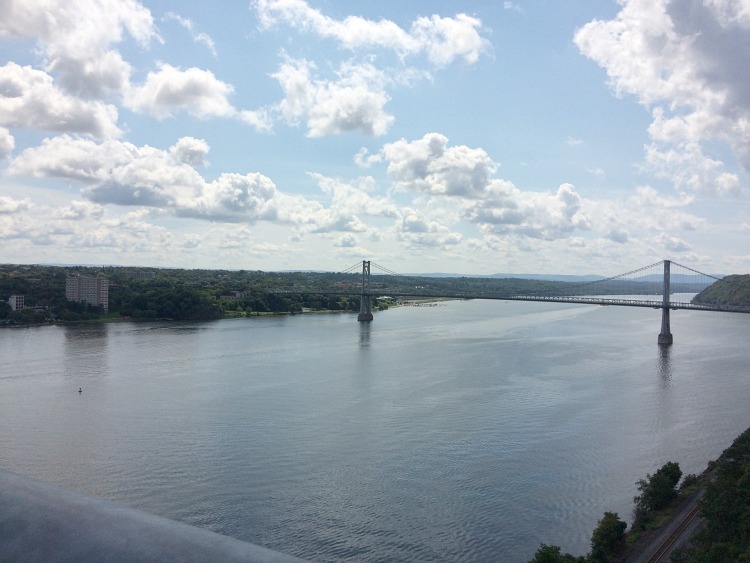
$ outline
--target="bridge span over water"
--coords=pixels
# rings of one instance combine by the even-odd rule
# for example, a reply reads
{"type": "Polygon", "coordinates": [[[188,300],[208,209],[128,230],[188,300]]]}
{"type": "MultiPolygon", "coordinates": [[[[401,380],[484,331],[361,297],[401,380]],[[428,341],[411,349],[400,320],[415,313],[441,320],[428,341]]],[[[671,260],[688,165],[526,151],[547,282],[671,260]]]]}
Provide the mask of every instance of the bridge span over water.
{"type": "MultiPolygon", "coordinates": [[[[377,278],[399,281],[424,278],[399,274],[369,261],[361,261],[361,279],[347,284],[312,288],[300,287],[277,291],[277,293],[299,294],[360,295],[359,322],[369,322],[373,321],[372,306],[374,300],[380,298],[445,299],[480,299],[510,301],[546,302],[653,308],[662,309],[662,321],[658,341],[659,345],[668,346],[673,342],[670,324],[670,310],[692,310],[741,313],[750,313],[750,307],[740,307],[728,305],[694,303],[691,297],[721,278],[714,275],[704,273],[668,260],[664,260],[644,267],[611,277],[576,283],[560,283],[530,291],[517,292],[505,289],[477,288],[468,282],[477,278],[452,278],[453,282],[444,282],[437,287],[412,286],[408,283],[380,283],[377,278]],[[372,273],[372,266],[378,268],[382,274],[372,273]]],[[[359,275],[360,263],[340,273],[359,275]]]]}

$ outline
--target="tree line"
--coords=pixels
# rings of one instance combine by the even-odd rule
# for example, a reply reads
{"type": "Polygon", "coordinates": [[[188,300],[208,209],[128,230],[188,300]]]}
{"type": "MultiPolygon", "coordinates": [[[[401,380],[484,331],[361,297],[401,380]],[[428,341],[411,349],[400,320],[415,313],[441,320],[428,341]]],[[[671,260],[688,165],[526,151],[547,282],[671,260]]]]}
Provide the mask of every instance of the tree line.
{"type": "MultiPolygon", "coordinates": [[[[331,295],[287,292],[296,288],[301,291],[310,287],[329,287],[332,282],[330,274],[288,273],[268,273],[256,271],[198,270],[172,269],[138,269],[118,267],[71,267],[0,265],[0,322],[7,324],[36,324],[53,321],[66,322],[121,317],[139,320],[210,320],[226,317],[274,313],[297,313],[305,309],[343,311],[356,311],[360,307],[356,289],[352,291],[353,295],[331,295]],[[65,298],[65,280],[68,274],[95,276],[103,273],[109,280],[109,312],[105,315],[101,309],[84,303],[69,301],[65,298]],[[13,312],[6,299],[13,294],[24,295],[26,309],[13,312]]],[[[357,278],[353,277],[350,286],[355,289],[357,278]]]]}

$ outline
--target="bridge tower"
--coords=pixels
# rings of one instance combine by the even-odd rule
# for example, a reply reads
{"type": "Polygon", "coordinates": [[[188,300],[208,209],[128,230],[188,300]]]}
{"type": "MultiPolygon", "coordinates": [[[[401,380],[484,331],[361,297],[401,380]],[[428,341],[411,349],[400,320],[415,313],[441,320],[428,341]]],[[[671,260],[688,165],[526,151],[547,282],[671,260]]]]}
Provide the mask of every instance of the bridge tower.
{"type": "Polygon", "coordinates": [[[373,317],[371,309],[371,297],[369,293],[370,287],[370,261],[362,261],[362,285],[360,305],[360,311],[358,317],[358,321],[363,322],[369,322],[373,320],[373,317]]]}
{"type": "Polygon", "coordinates": [[[671,263],[670,260],[664,260],[663,298],[661,307],[662,311],[662,316],[661,331],[658,337],[658,344],[661,346],[670,346],[673,342],[673,336],[670,329],[670,267],[671,263]]]}

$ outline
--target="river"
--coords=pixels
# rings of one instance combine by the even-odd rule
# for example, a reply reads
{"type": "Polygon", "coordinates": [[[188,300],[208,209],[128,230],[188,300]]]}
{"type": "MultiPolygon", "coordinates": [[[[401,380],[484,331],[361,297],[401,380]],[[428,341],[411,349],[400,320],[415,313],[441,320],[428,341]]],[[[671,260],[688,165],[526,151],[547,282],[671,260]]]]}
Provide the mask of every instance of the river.
{"type": "Polygon", "coordinates": [[[699,473],[750,424],[750,315],[672,311],[673,347],[659,349],[660,310],[563,304],[478,301],[447,301],[432,307],[401,307],[378,313],[370,325],[347,313],[248,318],[204,323],[121,323],[0,330],[0,467],[311,560],[320,561],[527,561],[543,541],[578,555],[587,553],[591,531],[605,511],[616,511],[629,522],[636,481],[671,459],[687,473],[699,473]]]}

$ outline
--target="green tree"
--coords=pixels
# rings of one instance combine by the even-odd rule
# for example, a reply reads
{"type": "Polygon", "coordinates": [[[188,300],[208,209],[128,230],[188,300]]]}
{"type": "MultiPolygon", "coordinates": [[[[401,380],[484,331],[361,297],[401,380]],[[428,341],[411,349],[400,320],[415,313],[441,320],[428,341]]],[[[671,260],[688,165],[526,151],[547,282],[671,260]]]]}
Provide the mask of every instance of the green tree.
{"type": "Polygon", "coordinates": [[[583,557],[577,557],[567,553],[562,553],[561,548],[555,545],[549,545],[542,543],[529,563],[583,563],[587,560],[583,557]]]}
{"type": "Polygon", "coordinates": [[[634,499],[635,507],[634,511],[635,521],[642,525],[648,517],[649,513],[665,507],[677,494],[676,487],[682,475],[682,471],[676,462],[667,462],[653,475],[647,474],[646,479],[639,480],[636,484],[640,493],[634,499]]]}
{"type": "Polygon", "coordinates": [[[599,562],[605,562],[612,561],[624,547],[624,534],[627,524],[619,518],[617,513],[609,512],[605,512],[603,517],[598,521],[597,526],[592,533],[591,542],[592,551],[590,557],[592,561],[599,562]]]}
{"type": "Polygon", "coordinates": [[[746,562],[750,561],[750,429],[747,429],[724,451],[715,465],[714,478],[706,485],[706,493],[700,502],[701,514],[706,520],[706,527],[694,537],[692,548],[687,551],[682,560],[692,562],[717,561],[731,561],[746,562]]]}

